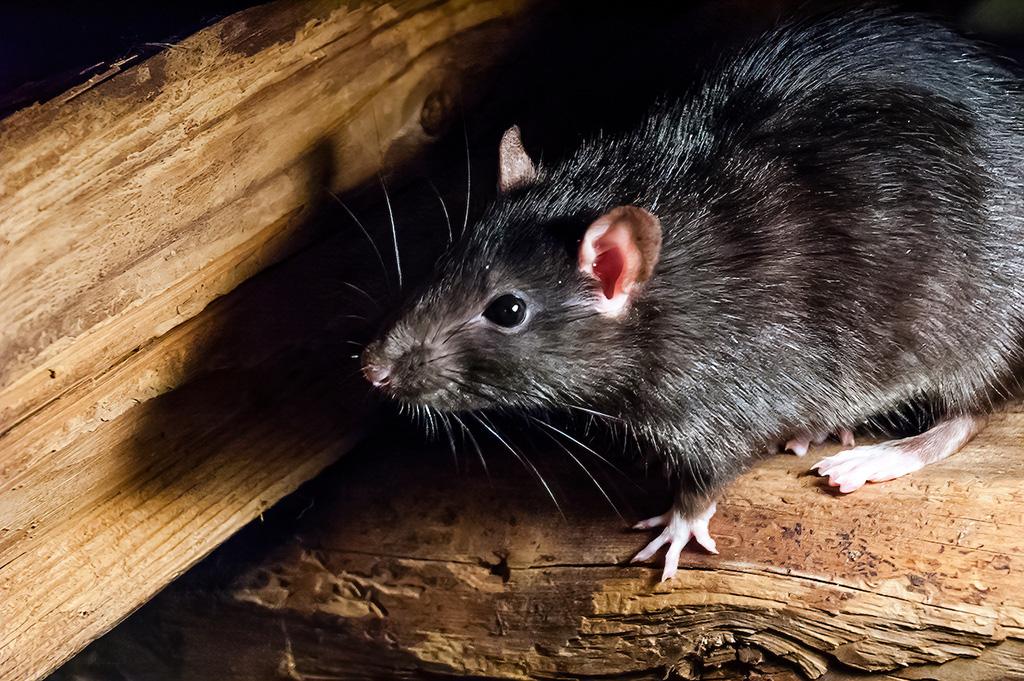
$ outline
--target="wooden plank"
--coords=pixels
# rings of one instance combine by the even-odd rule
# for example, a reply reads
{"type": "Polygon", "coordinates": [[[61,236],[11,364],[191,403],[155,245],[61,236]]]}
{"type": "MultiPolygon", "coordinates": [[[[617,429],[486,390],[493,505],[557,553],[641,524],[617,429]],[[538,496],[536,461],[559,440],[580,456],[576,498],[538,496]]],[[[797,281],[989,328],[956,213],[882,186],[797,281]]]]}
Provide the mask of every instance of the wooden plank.
{"type": "Polygon", "coordinates": [[[377,265],[361,236],[325,242],[326,225],[344,219],[339,208],[325,220],[326,187],[352,187],[382,169],[391,170],[429,144],[457,112],[450,104],[504,52],[495,45],[512,46],[526,2],[401,2],[340,7],[335,3],[278,3],[238,14],[71,100],[26,110],[3,122],[0,141],[0,445],[0,680],[39,678],[132,611],[236,530],[347,450],[365,425],[366,410],[344,340],[358,333],[359,322],[343,317],[361,307],[357,296],[341,303],[328,271],[359,281],[377,265]],[[219,299],[254,273],[314,242],[319,245],[219,299]]]}
{"type": "MultiPolygon", "coordinates": [[[[475,466],[454,475],[448,451],[380,437],[349,457],[286,511],[290,530],[283,540],[259,544],[259,530],[156,600],[76,663],[80,672],[100,664],[133,676],[126,650],[140,651],[147,664],[177,664],[170,679],[427,679],[454,676],[494,679],[734,679],[791,680],[912,679],[1005,681],[1024,678],[1024,460],[1020,446],[1024,409],[999,415],[965,452],[910,476],[842,497],[805,471],[809,460],[775,456],[729,489],[712,524],[721,555],[686,550],[679,578],[659,585],[657,568],[624,563],[648,536],[627,530],[577,467],[551,447],[528,447],[521,435],[513,438],[543,468],[560,495],[566,518],[562,518],[531,476],[515,469],[499,449],[487,448],[491,480],[475,466]]],[[[600,474],[600,464],[589,459],[629,519],[652,515],[664,501],[663,486],[654,478],[642,490],[600,474]]]]}
{"type": "Polygon", "coordinates": [[[366,413],[350,366],[339,363],[337,347],[316,360],[316,339],[323,339],[327,318],[299,324],[295,308],[312,313],[316,308],[279,291],[297,291],[281,282],[295,279],[308,257],[211,305],[202,314],[171,331],[109,372],[63,396],[60,401],[14,428],[3,441],[5,454],[23,457],[4,471],[5,486],[0,494],[0,679],[37,679],[114,624],[244,524],[349,449],[361,432],[366,413]],[[167,395],[165,382],[186,384],[167,395]]]}
{"type": "Polygon", "coordinates": [[[242,12],[85,91],[21,111],[0,123],[0,398],[0,433],[68,389],[124,359],[130,352],[196,314],[213,299],[309,241],[303,227],[307,207],[319,198],[325,182],[337,189],[351,188],[373,176],[385,164],[396,165],[434,138],[437,130],[425,125],[424,103],[428,101],[432,126],[445,119],[467,75],[479,71],[511,43],[511,16],[527,7],[526,0],[449,1],[408,0],[388,3],[280,2],[242,12]]]}

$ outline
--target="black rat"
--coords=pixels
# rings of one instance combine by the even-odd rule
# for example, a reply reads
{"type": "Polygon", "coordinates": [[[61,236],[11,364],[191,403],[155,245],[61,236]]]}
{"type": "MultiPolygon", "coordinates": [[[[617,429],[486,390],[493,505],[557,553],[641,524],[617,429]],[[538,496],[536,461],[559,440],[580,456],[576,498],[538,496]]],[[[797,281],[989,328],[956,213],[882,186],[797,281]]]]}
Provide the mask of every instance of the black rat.
{"type": "Polygon", "coordinates": [[[635,130],[591,139],[551,168],[534,166],[514,127],[500,141],[499,198],[440,259],[430,280],[363,353],[363,372],[375,386],[398,401],[447,413],[500,409],[533,413],[579,408],[624,424],[647,457],[661,463],[676,495],[668,513],[639,523],[638,528],[666,527],[634,560],[647,560],[668,543],[663,579],[675,574],[680,551],[690,539],[715,552],[707,526],[722,488],[779,442],[798,454],[830,433],[853,445],[850,429],[921,404],[935,420],[923,434],[842,451],[814,466],[843,492],[902,475],[957,451],[978,431],[993,404],[1013,394],[1024,313],[1024,103],[1018,79],[964,38],[926,19],[886,12],[861,12],[779,27],[718,64],[685,99],[659,105],[635,130]]]}

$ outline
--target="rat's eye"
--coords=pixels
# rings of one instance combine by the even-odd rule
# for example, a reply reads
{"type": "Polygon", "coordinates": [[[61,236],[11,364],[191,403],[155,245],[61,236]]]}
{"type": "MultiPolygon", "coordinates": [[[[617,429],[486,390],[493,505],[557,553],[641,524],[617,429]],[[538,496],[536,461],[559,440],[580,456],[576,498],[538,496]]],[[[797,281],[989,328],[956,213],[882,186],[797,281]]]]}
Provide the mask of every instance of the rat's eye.
{"type": "Polygon", "coordinates": [[[526,304],[524,300],[513,294],[505,294],[493,300],[484,312],[484,317],[490,321],[500,326],[509,328],[514,327],[522,323],[526,315],[526,304]]]}

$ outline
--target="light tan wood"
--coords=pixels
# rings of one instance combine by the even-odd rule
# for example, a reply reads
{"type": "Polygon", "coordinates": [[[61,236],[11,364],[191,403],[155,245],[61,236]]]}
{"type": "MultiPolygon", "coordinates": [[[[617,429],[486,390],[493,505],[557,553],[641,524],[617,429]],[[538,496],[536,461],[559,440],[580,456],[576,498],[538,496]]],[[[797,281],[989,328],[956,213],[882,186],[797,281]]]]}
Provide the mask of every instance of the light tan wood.
{"type": "Polygon", "coordinates": [[[131,612],[239,528],[350,448],[365,426],[366,410],[350,364],[339,363],[339,349],[317,356],[315,339],[324,337],[326,319],[302,326],[286,313],[296,301],[273,293],[300,273],[305,259],[210,305],[202,314],[171,331],[106,374],[65,394],[60,401],[25,421],[4,436],[5,474],[0,503],[0,679],[38,678],[131,612]],[[166,395],[164,381],[186,383],[166,395]]]}
{"type": "Polygon", "coordinates": [[[276,3],[237,14],[98,85],[19,113],[0,123],[0,680],[38,679],[128,614],[236,530],[347,450],[366,424],[366,404],[341,339],[352,337],[358,323],[330,318],[339,308],[314,296],[323,283],[309,280],[308,273],[338,270],[354,281],[376,264],[362,240],[293,256],[311,243],[323,244],[325,188],[350,188],[418,153],[458,112],[450,103],[513,43],[524,1],[341,3],[276,3]],[[284,266],[235,290],[245,279],[291,254],[284,266]]]}
{"type": "Polygon", "coordinates": [[[302,229],[306,208],[320,197],[325,181],[338,190],[353,187],[407,157],[433,138],[422,124],[424,102],[430,98],[431,124],[450,118],[466,73],[480,69],[510,44],[511,15],[527,6],[526,0],[403,1],[383,3],[283,2],[242,12],[83,92],[19,112],[0,124],[0,433],[72,386],[118,363],[132,351],[198,313],[208,302],[309,241],[302,229]]]}
{"type": "MultiPolygon", "coordinates": [[[[171,679],[208,680],[433,678],[464,675],[498,679],[733,679],[788,680],[916,679],[1005,681],[1024,678],[1024,451],[1024,410],[997,416],[967,450],[905,478],[840,496],[804,470],[813,460],[775,456],[728,489],[711,524],[722,554],[713,556],[691,548],[684,552],[680,576],[660,585],[656,567],[625,564],[649,534],[628,531],[578,469],[556,450],[528,448],[524,437],[512,438],[548,471],[567,515],[563,520],[533,478],[510,467],[498,448],[487,448],[492,480],[476,470],[455,474],[447,451],[378,440],[348,458],[309,495],[308,510],[292,527],[292,535],[241,571],[236,562],[254,550],[221,556],[220,567],[175,586],[94,649],[91,663],[111,664],[132,676],[125,650],[146,650],[146,660],[170,664],[158,641],[174,641],[171,679]]],[[[664,489],[654,477],[644,492],[621,480],[612,487],[628,520],[651,515],[664,503],[664,489]]],[[[834,448],[815,448],[811,458],[834,448]]]]}

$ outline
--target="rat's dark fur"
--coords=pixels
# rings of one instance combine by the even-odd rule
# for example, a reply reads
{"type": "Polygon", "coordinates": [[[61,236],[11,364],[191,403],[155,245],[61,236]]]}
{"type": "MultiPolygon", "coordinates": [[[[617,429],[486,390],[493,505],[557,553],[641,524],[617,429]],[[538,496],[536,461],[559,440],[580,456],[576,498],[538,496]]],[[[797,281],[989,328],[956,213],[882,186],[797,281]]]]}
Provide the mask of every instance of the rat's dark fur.
{"type": "Polygon", "coordinates": [[[926,404],[940,416],[983,412],[1009,393],[1021,351],[1024,287],[1024,97],[1015,77],[964,39],[926,20],[883,13],[862,13],[777,29],[712,71],[689,99],[660,107],[630,134],[592,139],[561,164],[542,170],[535,184],[503,195],[437,265],[436,276],[367,355],[395,363],[394,397],[446,411],[492,408],[558,410],[570,403],[612,415],[625,422],[646,453],[663,462],[679,493],[678,507],[686,514],[701,509],[716,489],[749,466],[756,454],[798,432],[834,431],[915,404],[926,404]],[[659,217],[664,245],[655,272],[619,320],[593,311],[594,282],[576,270],[577,243],[590,221],[617,205],[637,205],[659,217]],[[490,300],[513,289],[525,295],[531,314],[523,328],[512,332],[475,320],[490,300]]]}

